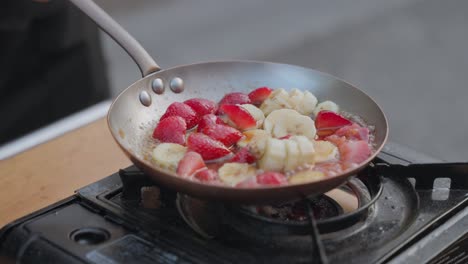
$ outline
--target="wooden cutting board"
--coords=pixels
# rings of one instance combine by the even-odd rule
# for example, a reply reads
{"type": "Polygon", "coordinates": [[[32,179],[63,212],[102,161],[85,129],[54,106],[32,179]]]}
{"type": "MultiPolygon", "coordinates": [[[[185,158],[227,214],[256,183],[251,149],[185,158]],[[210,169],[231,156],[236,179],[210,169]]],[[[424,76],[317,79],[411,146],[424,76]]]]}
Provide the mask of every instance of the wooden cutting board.
{"type": "Polygon", "coordinates": [[[106,120],[102,118],[85,126],[5,160],[0,161],[0,228],[11,221],[42,208],[64,198],[73,195],[74,191],[82,187],[105,177],[131,164],[114,141],[107,127],[106,120]]]}

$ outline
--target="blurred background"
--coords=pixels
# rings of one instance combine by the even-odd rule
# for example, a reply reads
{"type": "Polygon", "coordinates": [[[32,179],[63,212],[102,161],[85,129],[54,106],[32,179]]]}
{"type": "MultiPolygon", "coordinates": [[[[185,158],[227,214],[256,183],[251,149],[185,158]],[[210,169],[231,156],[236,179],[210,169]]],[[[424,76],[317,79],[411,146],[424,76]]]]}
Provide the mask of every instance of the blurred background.
{"type": "MultiPolygon", "coordinates": [[[[390,140],[441,159],[453,161],[468,161],[468,88],[467,84],[468,76],[468,0],[356,0],[352,1],[328,0],[278,1],[264,0],[246,0],[228,1],[206,0],[132,0],[97,0],[99,4],[103,7],[137,38],[163,68],[200,61],[227,59],[244,59],[274,61],[305,66],[335,75],[355,85],[373,97],[383,108],[390,122],[390,140]]],[[[125,53],[108,37],[104,35],[102,40],[109,73],[112,95],[116,94],[140,77],[137,67],[125,53]]]]}
{"type": "MultiPolygon", "coordinates": [[[[468,129],[468,88],[466,84],[468,77],[468,0],[302,0],[288,1],[254,0],[221,1],[217,0],[95,0],[140,42],[163,68],[200,61],[234,59],[264,60],[299,65],[330,73],[355,85],[370,95],[382,106],[390,122],[390,140],[407,146],[435,157],[451,161],[468,161],[468,143],[465,139],[468,129]]],[[[96,62],[92,66],[108,73],[109,96],[113,97],[140,77],[137,67],[124,51],[107,36],[101,32],[101,46],[103,50],[104,63],[96,62]]],[[[77,16],[77,12],[72,12],[71,16],[77,16]]]]}

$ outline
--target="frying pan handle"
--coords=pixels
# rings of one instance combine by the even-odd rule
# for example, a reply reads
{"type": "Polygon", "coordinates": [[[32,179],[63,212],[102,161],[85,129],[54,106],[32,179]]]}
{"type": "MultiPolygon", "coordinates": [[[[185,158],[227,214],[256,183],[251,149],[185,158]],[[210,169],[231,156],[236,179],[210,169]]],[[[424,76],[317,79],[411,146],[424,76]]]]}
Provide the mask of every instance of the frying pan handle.
{"type": "Polygon", "coordinates": [[[101,8],[91,0],[69,0],[89,17],[104,31],[116,41],[132,58],[138,66],[143,77],[148,75],[161,69],[158,65],[148,53],[135,38],[134,38],[121,26],[101,8]]]}

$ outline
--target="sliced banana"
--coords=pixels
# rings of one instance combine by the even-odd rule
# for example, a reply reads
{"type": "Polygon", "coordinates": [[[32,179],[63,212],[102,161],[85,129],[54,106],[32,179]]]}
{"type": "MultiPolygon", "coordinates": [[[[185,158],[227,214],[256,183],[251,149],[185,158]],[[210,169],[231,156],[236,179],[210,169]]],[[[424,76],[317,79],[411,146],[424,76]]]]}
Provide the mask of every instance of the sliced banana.
{"type": "Polygon", "coordinates": [[[293,109],[297,111],[302,114],[302,103],[304,99],[304,93],[301,91],[297,89],[294,89],[289,92],[289,101],[293,109]]]}
{"type": "Polygon", "coordinates": [[[242,104],[241,107],[248,111],[254,118],[256,121],[256,128],[257,128],[261,127],[265,118],[264,112],[255,106],[251,104],[242,104]]]}
{"type": "Polygon", "coordinates": [[[286,108],[291,110],[292,106],[289,99],[289,93],[283,89],[277,89],[273,91],[273,93],[261,104],[260,108],[263,112],[265,116],[269,114],[273,111],[279,109],[284,109],[286,108]]]}
{"type": "Polygon", "coordinates": [[[166,169],[173,171],[176,171],[179,162],[184,156],[187,150],[187,148],[181,145],[173,143],[161,143],[154,148],[152,154],[152,158],[155,164],[160,167],[166,169]]]}
{"type": "Polygon", "coordinates": [[[284,170],[287,171],[293,170],[295,169],[302,164],[301,154],[298,143],[296,141],[287,139],[289,140],[284,140],[286,148],[286,157],[284,170]]]}
{"type": "Polygon", "coordinates": [[[309,115],[312,114],[317,105],[318,100],[317,99],[313,94],[308,91],[305,91],[304,94],[303,100],[301,106],[301,113],[305,115],[309,115]]]}
{"type": "Polygon", "coordinates": [[[265,118],[264,123],[264,129],[268,132],[274,137],[279,138],[289,135],[303,135],[311,139],[314,139],[316,134],[316,130],[314,122],[309,116],[302,115],[295,110],[289,109],[279,109],[272,112],[265,118]]]}
{"type": "Polygon", "coordinates": [[[320,162],[324,162],[329,161],[336,160],[338,156],[338,148],[333,144],[331,142],[325,141],[319,140],[321,141],[313,141],[313,143],[315,150],[315,162],[319,163],[320,162]]]}
{"type": "Polygon", "coordinates": [[[285,142],[282,140],[269,137],[266,141],[265,150],[263,156],[258,160],[258,164],[259,168],[265,171],[282,171],[285,166],[286,154],[287,156],[285,142]]]}
{"type": "Polygon", "coordinates": [[[318,104],[313,111],[314,115],[317,116],[317,115],[320,111],[325,110],[335,112],[339,112],[339,106],[335,103],[331,101],[325,101],[318,104]]]}
{"type": "Polygon", "coordinates": [[[254,166],[244,163],[226,163],[221,167],[219,168],[218,173],[220,180],[224,183],[228,185],[233,186],[251,177],[255,176],[256,170],[254,166]]]}
{"type": "Polygon", "coordinates": [[[313,142],[306,137],[304,136],[294,136],[289,139],[297,142],[299,148],[300,154],[300,164],[302,165],[306,164],[310,165],[314,165],[315,161],[315,151],[314,147],[313,142]]]}
{"type": "Polygon", "coordinates": [[[262,129],[251,129],[253,130],[248,130],[243,132],[244,137],[235,144],[240,147],[245,147],[250,143],[260,139],[261,138],[269,137],[270,135],[268,132],[262,129]]]}
{"type": "Polygon", "coordinates": [[[288,181],[292,184],[296,184],[307,183],[311,182],[318,181],[325,178],[325,174],[324,173],[319,171],[305,170],[306,171],[301,171],[291,176],[288,181]]]}

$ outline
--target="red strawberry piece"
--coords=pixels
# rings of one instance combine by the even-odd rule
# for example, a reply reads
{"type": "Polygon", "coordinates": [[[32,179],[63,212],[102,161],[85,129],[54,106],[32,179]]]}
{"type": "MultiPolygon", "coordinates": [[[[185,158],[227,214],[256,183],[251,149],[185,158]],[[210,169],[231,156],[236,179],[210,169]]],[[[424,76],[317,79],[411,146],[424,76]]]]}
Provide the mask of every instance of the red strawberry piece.
{"type": "MultiPolygon", "coordinates": [[[[251,102],[249,96],[246,94],[238,92],[233,92],[235,93],[230,93],[225,95],[220,101],[218,105],[221,107],[222,105],[227,104],[250,104],[251,102]]],[[[222,114],[224,113],[222,109],[218,109],[217,114],[222,114]]]]}
{"type": "Polygon", "coordinates": [[[369,138],[369,129],[365,127],[362,127],[355,123],[351,124],[353,125],[343,127],[337,130],[334,134],[338,136],[343,136],[350,140],[363,140],[368,142],[369,138]]]}
{"type": "Polygon", "coordinates": [[[199,122],[198,124],[197,131],[199,132],[203,131],[204,128],[213,126],[217,124],[225,124],[223,120],[219,117],[213,114],[208,114],[201,117],[199,122]]]}
{"type": "Polygon", "coordinates": [[[261,87],[254,90],[248,94],[249,99],[250,99],[252,104],[257,105],[258,105],[262,104],[264,100],[268,98],[273,91],[273,90],[267,87],[261,87]]]}
{"type": "Polygon", "coordinates": [[[189,135],[187,141],[187,145],[190,151],[194,151],[200,154],[204,160],[208,160],[217,159],[225,156],[231,153],[230,150],[225,147],[224,144],[204,134],[200,133],[193,133],[189,135]]]}
{"type": "Polygon", "coordinates": [[[203,134],[207,135],[212,138],[221,142],[227,147],[230,147],[242,138],[243,134],[236,129],[232,127],[226,125],[222,125],[216,124],[215,125],[207,127],[205,127],[202,131],[203,134]]]}
{"type": "Polygon", "coordinates": [[[342,127],[353,124],[350,120],[349,120],[334,112],[323,110],[325,111],[320,111],[317,115],[315,121],[315,125],[317,129],[317,133],[320,137],[324,137],[332,134],[337,130],[342,127]]]}
{"type": "Polygon", "coordinates": [[[267,172],[257,175],[257,183],[264,185],[278,185],[286,183],[286,179],[285,175],[277,172],[267,172]]]}
{"type": "Polygon", "coordinates": [[[338,145],[338,149],[340,154],[340,158],[343,162],[348,163],[353,163],[357,164],[361,163],[371,156],[371,150],[367,142],[363,140],[354,141],[348,140],[350,141],[347,141],[342,144],[338,145]]]}
{"type": "Polygon", "coordinates": [[[225,104],[220,106],[220,108],[228,117],[235,125],[238,128],[242,130],[246,130],[248,129],[255,128],[256,125],[256,121],[254,117],[246,110],[240,106],[238,105],[233,105],[225,104]]]}
{"type": "Polygon", "coordinates": [[[216,103],[213,101],[207,99],[199,98],[195,98],[187,100],[184,103],[188,105],[200,116],[201,116],[214,113],[216,110],[216,103]]]}
{"type": "Polygon", "coordinates": [[[291,138],[291,135],[287,135],[279,138],[277,139],[285,140],[291,138]]]}
{"type": "Polygon", "coordinates": [[[206,167],[206,166],[200,154],[197,153],[192,151],[187,151],[184,156],[179,162],[177,169],[177,173],[178,175],[183,177],[187,177],[195,173],[196,171],[206,167]]]}
{"type": "Polygon", "coordinates": [[[171,143],[175,143],[183,145],[185,144],[186,122],[182,117],[178,116],[171,116],[161,120],[160,120],[155,129],[152,136],[162,142],[171,143]]]}
{"type": "Polygon", "coordinates": [[[245,148],[240,149],[230,161],[231,162],[246,163],[250,164],[255,162],[256,161],[256,157],[249,151],[248,147],[243,147],[245,148]]]}
{"type": "Polygon", "coordinates": [[[259,184],[257,182],[256,177],[252,177],[248,179],[238,183],[235,187],[238,188],[254,188],[259,186],[259,184]]]}
{"type": "Polygon", "coordinates": [[[173,102],[166,110],[166,111],[160,120],[162,120],[170,116],[178,116],[182,117],[185,121],[187,125],[187,129],[190,129],[197,125],[199,120],[199,117],[195,111],[189,106],[183,103],[177,102],[173,102]]]}
{"type": "Polygon", "coordinates": [[[218,172],[212,169],[204,169],[199,171],[195,174],[195,178],[201,181],[206,182],[213,181],[217,179],[218,177],[218,172]]]}

